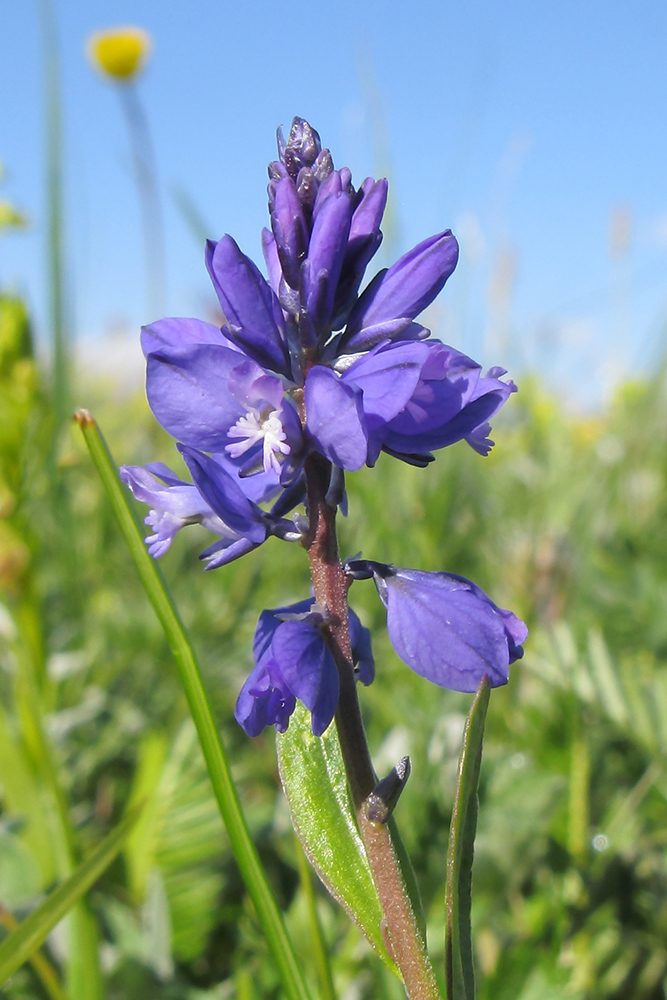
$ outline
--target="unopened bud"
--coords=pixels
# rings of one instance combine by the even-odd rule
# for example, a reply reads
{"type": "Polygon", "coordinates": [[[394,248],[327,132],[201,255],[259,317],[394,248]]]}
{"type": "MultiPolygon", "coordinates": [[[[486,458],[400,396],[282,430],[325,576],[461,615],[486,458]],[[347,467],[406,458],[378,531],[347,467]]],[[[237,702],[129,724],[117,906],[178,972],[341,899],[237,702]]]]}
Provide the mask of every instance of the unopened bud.
{"type": "Polygon", "coordinates": [[[369,820],[374,823],[386,824],[390,818],[395,808],[410,775],[411,767],[409,756],[404,756],[384,779],[380,781],[366,800],[366,811],[369,820]]]}

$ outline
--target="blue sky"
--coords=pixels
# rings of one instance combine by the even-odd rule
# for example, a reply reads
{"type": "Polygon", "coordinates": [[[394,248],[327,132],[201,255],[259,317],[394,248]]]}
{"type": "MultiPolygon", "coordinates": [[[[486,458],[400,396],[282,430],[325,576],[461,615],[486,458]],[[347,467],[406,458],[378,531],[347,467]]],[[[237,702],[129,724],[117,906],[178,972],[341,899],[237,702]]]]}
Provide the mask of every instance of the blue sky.
{"type": "MultiPolygon", "coordinates": [[[[368,175],[389,174],[392,215],[385,253],[395,256],[426,236],[451,226],[462,244],[461,264],[429,317],[436,333],[488,365],[504,362],[515,371],[535,366],[584,402],[597,400],[612,378],[651,364],[659,347],[667,300],[667,163],[666,96],[667,4],[644,0],[545,4],[519,0],[462,2],[339,0],[338,4],[297,3],[137,0],[60,0],[57,4],[65,121],[67,257],[76,337],[94,344],[114,327],[132,331],[155,316],[147,314],[139,215],[128,140],[117,94],[85,62],[84,43],[92,29],[130,23],[146,28],[155,40],[152,61],[138,87],[155,143],[166,226],[169,315],[203,315],[213,301],[198,245],[175,202],[174,191],[185,191],[199,209],[214,239],[229,231],[247,253],[259,259],[259,234],[266,221],[266,163],[275,156],[274,128],[299,113],[317,127],[338,166],[349,165],[358,184],[368,175]],[[611,252],[612,221],[629,236],[611,252]]],[[[27,292],[41,333],[45,330],[43,91],[36,3],[7,6],[0,78],[0,155],[7,172],[0,194],[18,203],[32,218],[31,231],[0,240],[0,283],[27,292]]]]}

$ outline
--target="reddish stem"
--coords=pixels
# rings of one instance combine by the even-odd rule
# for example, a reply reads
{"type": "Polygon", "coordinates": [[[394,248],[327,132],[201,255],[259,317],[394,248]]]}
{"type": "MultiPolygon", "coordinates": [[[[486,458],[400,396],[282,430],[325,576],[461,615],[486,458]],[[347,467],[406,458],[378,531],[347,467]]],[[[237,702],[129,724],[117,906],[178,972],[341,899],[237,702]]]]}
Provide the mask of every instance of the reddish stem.
{"type": "Polygon", "coordinates": [[[335,719],[345,766],[359,825],[385,918],[388,946],[401,973],[409,1000],[440,1000],[434,976],[416,920],[387,825],[368,820],[366,801],[377,783],[367,743],[357,694],[349,631],[347,592],[349,585],[340,563],[335,526],[336,508],[326,503],[331,471],[330,462],[313,453],[306,462],[309,521],[308,536],[304,543],[309,555],[315,599],[330,615],[325,633],[339,671],[340,695],[335,719]]]}

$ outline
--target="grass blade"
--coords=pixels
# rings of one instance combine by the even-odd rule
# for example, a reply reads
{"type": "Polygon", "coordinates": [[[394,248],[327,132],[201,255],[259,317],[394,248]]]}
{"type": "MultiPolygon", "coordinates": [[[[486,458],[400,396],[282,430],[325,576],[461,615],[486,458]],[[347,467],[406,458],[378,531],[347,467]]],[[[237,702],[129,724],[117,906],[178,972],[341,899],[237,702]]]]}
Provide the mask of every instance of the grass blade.
{"type": "Polygon", "coordinates": [[[298,864],[301,883],[306,899],[310,924],[314,961],[317,968],[319,984],[322,1000],[336,1000],[336,995],[334,987],[331,957],[323,933],[317,909],[317,902],[312,875],[308,860],[299,842],[297,848],[298,864]]]}
{"type": "Polygon", "coordinates": [[[0,983],[4,983],[21,965],[31,957],[55,925],[67,914],[111,863],[121,849],[138,816],[138,811],[134,810],[128,814],[87,859],[55,890],[45,900],[0,946],[0,983]]]}
{"type": "MultiPolygon", "coordinates": [[[[29,958],[33,968],[50,1000],[70,1000],[60,984],[55,970],[51,964],[37,949],[29,958]]],[[[8,931],[13,932],[18,929],[20,925],[13,915],[0,904],[0,922],[6,927],[8,931]]]]}
{"type": "Polygon", "coordinates": [[[48,216],[47,229],[47,252],[53,361],[53,381],[54,407],[58,423],[65,419],[69,408],[70,387],[69,382],[69,343],[66,329],[64,288],[62,198],[62,121],[60,97],[60,74],[59,70],[56,10],[53,0],[38,0],[37,7],[42,38],[44,77],[47,170],[47,186],[46,199],[48,216]]]}
{"type": "Polygon", "coordinates": [[[450,831],[447,866],[445,951],[446,991],[447,1000],[474,1000],[475,995],[470,923],[472,865],[478,808],[478,790],[485,722],[490,693],[490,684],[485,675],[480,685],[466,722],[459,764],[457,785],[450,831]]]}
{"type": "Polygon", "coordinates": [[[293,1000],[308,1000],[309,996],[280,912],[246,824],[231,773],[229,764],[203,683],[194,653],[159,568],[148,552],[131,506],[105,442],[93,418],[85,411],[80,411],[76,418],[132,556],[147,595],[161,623],[174,655],[223,821],[227,830],[231,846],[282,980],[285,996],[293,1000]]]}

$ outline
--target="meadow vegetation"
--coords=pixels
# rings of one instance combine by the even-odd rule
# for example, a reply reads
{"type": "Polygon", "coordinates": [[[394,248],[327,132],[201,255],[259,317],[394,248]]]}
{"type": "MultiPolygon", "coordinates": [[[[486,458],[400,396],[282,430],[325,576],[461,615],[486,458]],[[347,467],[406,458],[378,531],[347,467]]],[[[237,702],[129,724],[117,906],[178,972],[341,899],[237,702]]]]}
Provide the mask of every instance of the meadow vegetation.
{"type": "MultiPolygon", "coordinates": [[[[487,723],[474,870],[473,929],[479,1000],[662,1000],[667,979],[667,396],[662,366],[650,378],[623,385],[607,408],[594,415],[572,415],[533,378],[520,377],[520,390],[493,425],[497,448],[483,461],[462,443],[442,452],[428,473],[387,459],[348,477],[351,516],[340,527],[342,552],[471,577],[502,607],[512,607],[532,629],[524,660],[513,665],[509,685],[493,691],[487,723]]],[[[279,984],[222,828],[169,648],[143,591],[77,427],[56,424],[48,385],[34,356],[28,316],[21,300],[5,294],[0,300],[0,917],[9,929],[109,833],[133,803],[145,801],[144,809],[121,853],[70,918],[82,947],[69,954],[62,923],[42,950],[48,969],[23,966],[3,988],[8,999],[53,996],[199,1000],[280,996],[279,984]]],[[[180,533],[162,567],[200,659],[256,844],[282,907],[307,979],[316,982],[309,894],[314,886],[317,913],[331,961],[336,996],[348,998],[401,997],[402,988],[303,866],[278,781],[273,731],[248,740],[232,717],[235,698],[251,667],[251,640],[259,610],[306,598],[310,581],[298,546],[268,544],[239,562],[207,574],[197,560],[205,535],[196,526],[180,533]]],[[[438,689],[415,677],[392,652],[372,587],[353,587],[350,601],[373,634],[378,678],[361,696],[374,762],[381,773],[408,752],[414,768],[396,815],[420,883],[434,964],[441,966],[446,849],[462,726],[471,698],[438,689]]],[[[174,462],[173,445],[150,414],[142,393],[123,397],[118,386],[85,378],[79,374],[75,401],[93,410],[118,463],[174,462]]]]}

